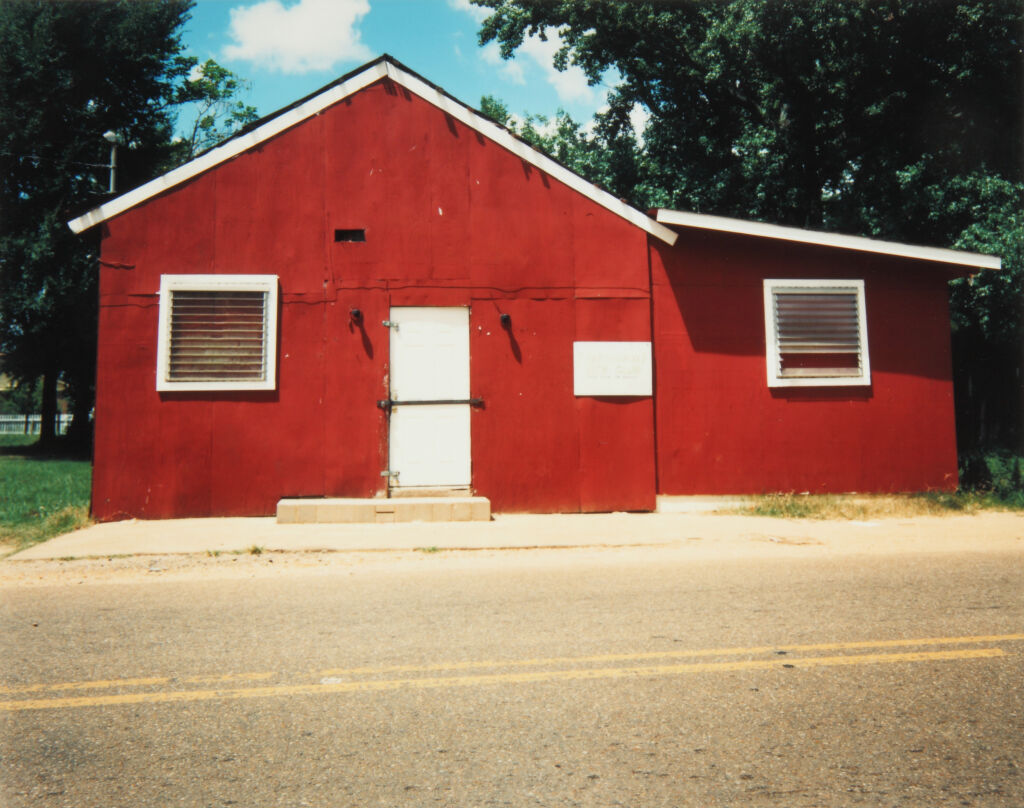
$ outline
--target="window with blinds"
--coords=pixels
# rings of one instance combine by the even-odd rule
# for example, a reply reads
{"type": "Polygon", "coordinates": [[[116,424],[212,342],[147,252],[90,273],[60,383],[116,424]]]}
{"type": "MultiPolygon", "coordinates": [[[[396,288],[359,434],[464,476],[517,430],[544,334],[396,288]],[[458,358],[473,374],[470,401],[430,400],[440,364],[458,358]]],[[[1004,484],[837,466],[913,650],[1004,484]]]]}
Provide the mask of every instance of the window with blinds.
{"type": "Polygon", "coordinates": [[[274,389],[275,381],[277,276],[197,276],[163,276],[161,284],[157,390],[247,390],[274,389]]]}
{"type": "Polygon", "coordinates": [[[768,384],[772,386],[870,385],[870,376],[863,289],[863,281],[839,281],[765,280],[765,305],[768,384]]]}

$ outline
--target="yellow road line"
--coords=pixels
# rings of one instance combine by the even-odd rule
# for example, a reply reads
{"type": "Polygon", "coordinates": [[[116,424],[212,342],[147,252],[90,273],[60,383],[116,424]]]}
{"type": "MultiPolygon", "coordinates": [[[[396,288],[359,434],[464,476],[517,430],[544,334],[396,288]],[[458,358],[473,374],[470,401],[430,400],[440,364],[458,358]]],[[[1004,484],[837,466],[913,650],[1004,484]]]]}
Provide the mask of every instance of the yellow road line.
{"type": "Polygon", "coordinates": [[[784,651],[788,653],[849,650],[919,646],[934,646],[996,642],[1024,641],[1024,633],[1018,634],[888,640],[858,641],[809,644],[784,645],[669,651],[658,651],[623,654],[610,654],[574,657],[554,657],[513,660],[499,660],[467,661],[421,665],[401,665],[328,669],[316,672],[322,676],[361,675],[408,672],[423,672],[447,670],[466,670],[497,667],[527,667],[560,664],[637,661],[651,659],[673,659],[718,656],[751,655],[784,651]]]}
{"type": "Polygon", "coordinates": [[[248,673],[209,675],[199,675],[184,677],[165,676],[106,680],[44,684],[33,684],[5,687],[0,687],[0,694],[15,694],[45,690],[76,690],[165,685],[177,682],[186,683],[210,683],[236,681],[254,681],[268,679],[275,675],[272,671],[261,673],[248,673]]]}
{"type": "Polygon", "coordinates": [[[148,703],[152,704],[212,700],[233,700],[287,696],[385,691],[403,689],[421,689],[543,682],[667,676],[698,673],[821,667],[905,663],[1002,657],[1007,654],[1000,648],[984,648],[889,654],[871,654],[760,660],[746,660],[668,665],[520,672],[463,676],[359,681],[271,686],[229,689],[195,690],[8,701],[0,702],[0,711],[12,712],[32,710],[148,703]]]}
{"type": "MultiPolygon", "coordinates": [[[[632,662],[656,659],[704,658],[715,656],[753,655],[783,651],[789,653],[925,646],[931,646],[1024,641],[1024,633],[1017,634],[860,641],[667,651],[594,655],[575,657],[546,657],[526,659],[467,661],[421,664],[326,669],[312,673],[318,676],[345,676],[503,668],[615,662],[632,662]]],[[[42,684],[32,684],[0,687],[0,694],[18,694],[27,692],[108,689],[124,687],[155,686],[176,683],[206,683],[265,680],[275,675],[271,672],[262,672],[182,677],[166,676],[42,684]]]]}

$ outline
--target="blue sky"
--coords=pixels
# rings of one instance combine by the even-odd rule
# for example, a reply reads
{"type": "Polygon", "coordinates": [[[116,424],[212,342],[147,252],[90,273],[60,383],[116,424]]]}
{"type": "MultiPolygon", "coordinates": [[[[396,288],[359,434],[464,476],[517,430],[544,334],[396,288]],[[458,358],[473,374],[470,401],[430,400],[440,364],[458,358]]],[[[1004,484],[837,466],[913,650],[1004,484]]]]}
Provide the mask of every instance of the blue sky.
{"type": "Polygon", "coordinates": [[[528,40],[512,61],[501,60],[494,42],[482,49],[477,43],[479,21],[487,12],[461,0],[198,0],[182,37],[188,53],[202,60],[211,58],[251,83],[245,100],[265,116],[386,52],[468,105],[478,108],[481,95],[491,94],[505,102],[512,113],[553,115],[561,107],[583,124],[604,104],[607,86],[589,87],[577,67],[560,73],[551,66],[557,33],[547,42],[528,40]]]}

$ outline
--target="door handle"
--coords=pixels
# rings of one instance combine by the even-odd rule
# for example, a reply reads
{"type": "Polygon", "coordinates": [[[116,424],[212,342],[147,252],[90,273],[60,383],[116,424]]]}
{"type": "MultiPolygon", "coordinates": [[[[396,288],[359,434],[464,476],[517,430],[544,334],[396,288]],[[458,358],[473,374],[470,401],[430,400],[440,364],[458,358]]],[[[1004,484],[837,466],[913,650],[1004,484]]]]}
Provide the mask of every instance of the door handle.
{"type": "Polygon", "coordinates": [[[484,408],[485,403],[483,398],[471,398],[467,399],[422,400],[400,400],[386,399],[377,401],[377,407],[383,410],[391,411],[393,407],[398,406],[442,405],[449,404],[468,404],[473,407],[480,408],[484,408]]]}

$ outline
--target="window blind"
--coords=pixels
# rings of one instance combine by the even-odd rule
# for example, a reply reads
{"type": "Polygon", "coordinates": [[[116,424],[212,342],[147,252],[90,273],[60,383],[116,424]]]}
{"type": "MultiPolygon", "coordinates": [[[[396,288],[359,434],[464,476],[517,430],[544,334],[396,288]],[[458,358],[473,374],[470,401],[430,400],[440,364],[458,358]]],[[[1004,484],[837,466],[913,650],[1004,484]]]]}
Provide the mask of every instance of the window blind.
{"type": "Polygon", "coordinates": [[[792,377],[837,377],[860,376],[862,372],[862,352],[858,289],[812,290],[773,290],[775,332],[779,364],[777,371],[780,378],[792,377]]]}
{"type": "Polygon", "coordinates": [[[171,290],[167,379],[172,382],[239,381],[264,381],[267,377],[267,293],[261,291],[203,290],[171,290]]]}

